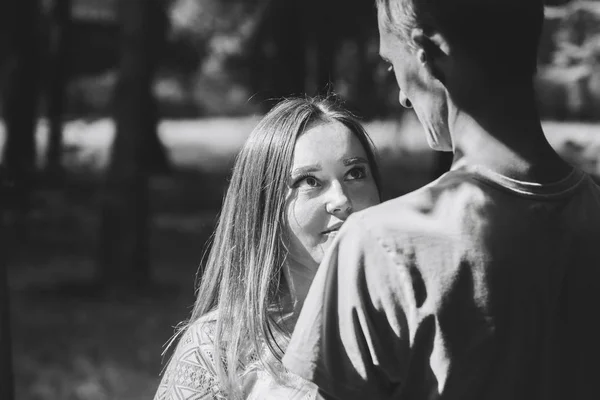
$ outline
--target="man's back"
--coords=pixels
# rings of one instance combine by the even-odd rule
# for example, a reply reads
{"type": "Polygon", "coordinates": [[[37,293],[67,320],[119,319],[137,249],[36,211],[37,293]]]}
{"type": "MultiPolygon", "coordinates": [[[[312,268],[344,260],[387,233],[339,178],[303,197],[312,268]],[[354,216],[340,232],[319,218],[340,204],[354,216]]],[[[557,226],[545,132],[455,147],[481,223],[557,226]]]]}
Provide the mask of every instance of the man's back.
{"type": "Polygon", "coordinates": [[[437,316],[437,336],[449,361],[446,391],[450,398],[464,398],[469,393],[479,396],[471,385],[464,385],[472,380],[474,385],[481,385],[486,398],[551,398],[561,394],[559,388],[577,391],[584,383],[576,381],[594,365],[588,358],[600,334],[594,319],[600,291],[600,254],[597,250],[600,240],[600,190],[582,175],[572,175],[570,179],[551,186],[533,186],[517,182],[480,170],[470,179],[459,176],[465,172],[450,174],[436,186],[440,197],[432,202],[432,208],[426,213],[447,214],[438,220],[436,231],[443,233],[445,243],[436,251],[425,247],[420,249],[432,262],[424,260],[417,267],[431,277],[431,293],[440,293],[439,302],[431,309],[437,316]],[[433,258],[446,253],[447,260],[433,258]],[[495,377],[486,383],[485,375],[495,377]]]}
{"type": "Polygon", "coordinates": [[[437,181],[411,194],[359,213],[342,233],[331,256],[321,267],[309,296],[284,362],[292,371],[313,380],[327,392],[340,398],[384,398],[517,399],[577,398],[588,395],[599,370],[594,361],[600,357],[598,341],[600,332],[594,320],[600,289],[600,214],[600,190],[587,176],[576,170],[567,178],[549,186],[514,181],[485,170],[464,166],[447,174],[437,181]]]}

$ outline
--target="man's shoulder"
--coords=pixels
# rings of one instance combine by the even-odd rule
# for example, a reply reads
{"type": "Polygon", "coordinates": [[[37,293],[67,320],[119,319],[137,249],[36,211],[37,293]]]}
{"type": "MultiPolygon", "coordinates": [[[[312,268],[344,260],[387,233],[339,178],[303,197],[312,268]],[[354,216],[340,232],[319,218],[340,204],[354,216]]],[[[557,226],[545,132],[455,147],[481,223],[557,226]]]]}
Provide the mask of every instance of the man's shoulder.
{"type": "Polygon", "coordinates": [[[460,172],[449,172],[442,177],[416,190],[361,211],[353,215],[354,224],[360,225],[362,231],[373,230],[383,232],[418,232],[422,230],[431,231],[436,225],[443,226],[458,218],[457,212],[464,212],[465,208],[471,210],[485,208],[489,202],[489,196],[485,187],[471,176],[460,172]]]}

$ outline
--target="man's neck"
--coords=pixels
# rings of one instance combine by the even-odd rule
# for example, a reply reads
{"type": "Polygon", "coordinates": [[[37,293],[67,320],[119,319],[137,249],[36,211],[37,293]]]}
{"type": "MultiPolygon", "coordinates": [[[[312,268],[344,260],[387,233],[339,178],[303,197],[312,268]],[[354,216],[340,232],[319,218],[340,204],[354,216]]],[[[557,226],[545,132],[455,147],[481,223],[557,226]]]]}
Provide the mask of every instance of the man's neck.
{"type": "Polygon", "coordinates": [[[474,94],[473,98],[461,108],[454,107],[451,117],[450,125],[456,161],[461,158],[468,163],[480,165],[503,175],[520,180],[544,183],[553,182],[561,179],[570,172],[571,167],[560,158],[545,138],[535,104],[533,89],[528,87],[486,87],[482,84],[482,91],[474,94]]]}

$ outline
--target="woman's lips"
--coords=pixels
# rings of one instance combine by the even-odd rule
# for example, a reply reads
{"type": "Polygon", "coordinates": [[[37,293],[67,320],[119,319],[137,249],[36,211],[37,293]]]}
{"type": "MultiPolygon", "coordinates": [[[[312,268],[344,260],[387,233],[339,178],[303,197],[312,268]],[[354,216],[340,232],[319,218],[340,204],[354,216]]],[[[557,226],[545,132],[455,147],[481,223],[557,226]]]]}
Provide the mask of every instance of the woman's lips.
{"type": "Polygon", "coordinates": [[[322,233],[326,235],[338,234],[337,233],[343,224],[341,223],[337,223],[329,227],[324,231],[322,233]]]}
{"type": "Polygon", "coordinates": [[[338,230],[333,230],[335,231],[330,231],[325,234],[327,237],[332,238],[336,236],[338,232],[338,230]]]}

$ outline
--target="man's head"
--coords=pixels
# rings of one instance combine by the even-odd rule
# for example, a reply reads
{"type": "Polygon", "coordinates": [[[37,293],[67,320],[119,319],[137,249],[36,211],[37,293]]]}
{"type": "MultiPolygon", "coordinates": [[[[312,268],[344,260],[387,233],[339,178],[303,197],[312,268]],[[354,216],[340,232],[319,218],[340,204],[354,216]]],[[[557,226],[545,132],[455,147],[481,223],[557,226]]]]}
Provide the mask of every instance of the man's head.
{"type": "Polygon", "coordinates": [[[380,52],[383,58],[393,66],[400,89],[400,102],[405,106],[412,105],[427,131],[430,146],[439,150],[452,150],[447,125],[448,111],[448,90],[453,96],[452,89],[465,91],[474,72],[487,81],[499,84],[530,84],[536,69],[537,49],[543,22],[543,0],[377,0],[378,20],[381,41],[380,52]]]}
{"type": "Polygon", "coordinates": [[[540,38],[544,16],[544,0],[377,0],[377,5],[383,25],[414,50],[419,46],[411,38],[411,31],[416,28],[422,29],[426,34],[435,33],[441,34],[455,51],[460,51],[468,55],[502,79],[507,78],[531,77],[536,68],[537,49],[540,38]]]}

